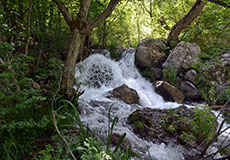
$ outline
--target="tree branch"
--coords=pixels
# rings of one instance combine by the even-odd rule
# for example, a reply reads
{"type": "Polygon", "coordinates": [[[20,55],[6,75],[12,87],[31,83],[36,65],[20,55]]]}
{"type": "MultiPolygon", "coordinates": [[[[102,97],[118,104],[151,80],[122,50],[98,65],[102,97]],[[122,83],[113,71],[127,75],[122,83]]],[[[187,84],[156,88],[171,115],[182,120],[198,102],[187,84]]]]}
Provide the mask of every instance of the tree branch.
{"type": "Polygon", "coordinates": [[[80,11],[79,9],[78,16],[77,15],[78,19],[85,21],[87,20],[88,14],[90,8],[91,2],[91,0],[83,0],[81,4],[80,11]]]}
{"type": "Polygon", "coordinates": [[[116,6],[121,0],[111,0],[108,6],[104,11],[105,12],[103,12],[96,18],[89,22],[89,31],[90,31],[94,28],[96,27],[106,19],[112,12],[115,8],[116,6]]]}
{"type": "Polygon", "coordinates": [[[226,8],[230,8],[230,4],[228,4],[222,1],[218,0],[206,0],[208,1],[212,3],[213,3],[217,4],[226,8]]]}
{"type": "Polygon", "coordinates": [[[68,10],[64,4],[61,0],[53,0],[56,4],[58,7],[58,8],[62,14],[66,22],[72,31],[74,28],[74,24],[73,23],[74,19],[70,14],[68,10]]]}
{"type": "Polygon", "coordinates": [[[172,28],[167,39],[168,44],[171,41],[178,41],[178,37],[182,31],[185,27],[193,22],[198,16],[202,10],[206,3],[207,2],[200,1],[202,0],[197,0],[191,9],[188,13],[187,15],[186,15],[175,24],[172,28]]]}

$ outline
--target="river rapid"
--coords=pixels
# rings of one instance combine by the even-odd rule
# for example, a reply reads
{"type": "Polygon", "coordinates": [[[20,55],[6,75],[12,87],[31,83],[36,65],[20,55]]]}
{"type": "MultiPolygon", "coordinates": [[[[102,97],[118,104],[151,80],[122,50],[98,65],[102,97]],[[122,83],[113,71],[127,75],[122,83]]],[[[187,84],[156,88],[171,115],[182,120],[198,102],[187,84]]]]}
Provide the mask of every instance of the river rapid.
{"type": "Polygon", "coordinates": [[[103,51],[103,54],[94,54],[76,65],[76,80],[81,83],[80,89],[85,91],[83,95],[79,99],[79,108],[81,112],[80,116],[83,123],[89,126],[92,130],[96,130],[98,134],[105,137],[108,127],[109,120],[108,119],[108,111],[111,106],[111,116],[113,119],[116,115],[119,119],[119,120],[114,129],[114,133],[122,134],[126,133],[127,140],[131,143],[132,147],[136,152],[140,153],[143,159],[148,159],[148,150],[153,160],[184,160],[183,154],[184,150],[182,146],[171,144],[163,144],[165,143],[156,144],[144,140],[134,134],[131,127],[127,123],[127,117],[134,111],[139,108],[148,107],[162,109],[178,107],[181,104],[169,102],[165,102],[161,96],[154,91],[154,85],[141,76],[134,64],[134,59],[135,49],[129,48],[124,51],[121,55],[121,59],[118,61],[111,60],[109,51],[103,51]],[[139,98],[139,105],[135,104],[127,104],[117,99],[107,98],[108,92],[124,84],[128,85],[131,88],[137,91],[139,98]]]}

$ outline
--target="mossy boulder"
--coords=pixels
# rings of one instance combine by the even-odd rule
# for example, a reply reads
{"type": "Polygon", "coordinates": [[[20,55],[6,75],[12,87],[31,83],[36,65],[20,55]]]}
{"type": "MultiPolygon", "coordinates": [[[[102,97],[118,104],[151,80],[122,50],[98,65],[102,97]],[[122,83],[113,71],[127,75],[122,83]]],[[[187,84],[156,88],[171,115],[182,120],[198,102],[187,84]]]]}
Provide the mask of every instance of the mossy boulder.
{"type": "Polygon", "coordinates": [[[132,127],[135,133],[143,138],[147,140],[154,141],[160,140],[161,141],[166,141],[171,138],[172,138],[175,142],[182,132],[188,132],[190,129],[189,122],[193,115],[192,110],[184,106],[180,106],[180,107],[173,109],[157,109],[147,108],[139,109],[130,114],[127,121],[132,127]]]}

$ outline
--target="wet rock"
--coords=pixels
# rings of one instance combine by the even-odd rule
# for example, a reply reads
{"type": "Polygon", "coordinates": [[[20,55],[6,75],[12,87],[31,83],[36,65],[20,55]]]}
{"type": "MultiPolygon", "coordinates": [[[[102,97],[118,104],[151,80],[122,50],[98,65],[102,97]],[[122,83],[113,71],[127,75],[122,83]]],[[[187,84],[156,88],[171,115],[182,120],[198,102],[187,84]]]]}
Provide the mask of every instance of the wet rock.
{"type": "Polygon", "coordinates": [[[164,51],[164,47],[166,46],[163,40],[159,39],[144,39],[140,41],[138,46],[136,50],[135,57],[135,64],[139,69],[143,70],[147,68],[156,67],[161,67],[162,64],[166,58],[167,55],[166,54],[164,51]]]}
{"type": "Polygon", "coordinates": [[[196,86],[191,83],[192,82],[186,81],[182,81],[180,84],[180,88],[183,93],[188,100],[199,100],[201,98],[201,94],[199,90],[195,87],[196,86]]]}
{"type": "Polygon", "coordinates": [[[193,83],[194,85],[196,83],[197,77],[197,72],[196,71],[192,69],[193,70],[189,70],[185,75],[184,78],[189,81],[193,83]]]}
{"type": "Polygon", "coordinates": [[[168,83],[169,82],[161,81],[157,81],[155,86],[157,87],[155,88],[157,93],[161,95],[164,99],[166,101],[172,101],[181,102],[179,103],[183,102],[184,98],[184,97],[183,93],[174,86],[168,83]]]}
{"type": "Polygon", "coordinates": [[[166,60],[162,65],[164,69],[168,70],[173,67],[175,70],[176,74],[177,74],[184,71],[185,70],[187,70],[192,67],[192,65],[197,63],[199,60],[200,59],[196,56],[200,54],[200,47],[196,44],[195,43],[191,44],[187,42],[186,43],[182,42],[181,42],[172,50],[171,50],[170,54],[166,60]]]}
{"type": "Polygon", "coordinates": [[[124,84],[121,86],[116,88],[109,92],[109,95],[106,97],[111,98],[116,98],[121,100],[128,104],[138,104],[139,102],[139,97],[137,93],[134,89],[130,88],[125,84],[124,84]]]}
{"type": "Polygon", "coordinates": [[[155,139],[154,138],[167,143],[168,141],[172,142],[172,140],[175,141],[179,133],[182,133],[182,131],[188,131],[189,127],[187,123],[188,122],[182,122],[185,117],[190,118],[191,120],[192,114],[191,110],[184,106],[181,106],[175,109],[163,109],[165,110],[157,109],[145,108],[139,109],[135,111],[131,114],[129,115],[127,123],[131,125],[135,133],[143,138],[147,140],[153,141],[155,139]]]}

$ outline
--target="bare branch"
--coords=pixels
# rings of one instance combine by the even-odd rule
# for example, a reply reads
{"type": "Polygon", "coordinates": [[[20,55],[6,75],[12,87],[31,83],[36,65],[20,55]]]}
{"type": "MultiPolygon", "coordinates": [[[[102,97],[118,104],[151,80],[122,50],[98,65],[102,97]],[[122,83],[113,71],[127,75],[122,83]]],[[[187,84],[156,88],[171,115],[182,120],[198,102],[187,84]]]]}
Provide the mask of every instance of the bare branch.
{"type": "Polygon", "coordinates": [[[88,13],[90,8],[91,0],[83,0],[81,4],[80,10],[79,10],[78,14],[77,18],[78,16],[78,19],[85,21],[87,20],[88,13]]]}
{"type": "Polygon", "coordinates": [[[173,26],[169,34],[167,40],[169,44],[171,40],[172,41],[178,41],[178,37],[182,31],[186,26],[191,24],[198,16],[202,10],[206,3],[207,2],[200,1],[202,0],[197,0],[189,12],[173,26]]]}

